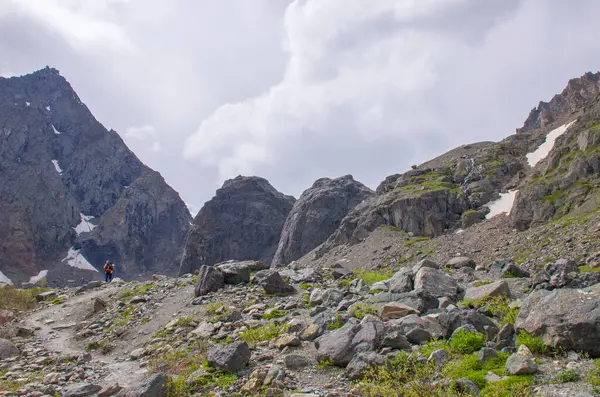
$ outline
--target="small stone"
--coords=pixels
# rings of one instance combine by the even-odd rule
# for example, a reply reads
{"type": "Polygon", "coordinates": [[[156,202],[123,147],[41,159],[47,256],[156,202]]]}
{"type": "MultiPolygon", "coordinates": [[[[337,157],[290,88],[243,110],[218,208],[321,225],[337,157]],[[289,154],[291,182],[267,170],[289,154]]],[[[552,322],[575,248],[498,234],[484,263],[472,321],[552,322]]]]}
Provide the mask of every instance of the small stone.
{"type": "Polygon", "coordinates": [[[534,374],[538,371],[538,367],[536,363],[530,358],[525,357],[517,353],[513,354],[507,359],[505,367],[508,374],[511,375],[517,375],[534,374]]]}
{"type": "Polygon", "coordinates": [[[289,346],[296,347],[301,345],[301,341],[300,340],[297,336],[289,334],[284,334],[275,340],[272,344],[272,346],[278,349],[281,349],[287,346],[289,346]]]}
{"type": "Polygon", "coordinates": [[[447,360],[448,358],[448,353],[446,350],[440,349],[431,353],[428,359],[428,362],[434,362],[438,368],[441,368],[447,360]]]}

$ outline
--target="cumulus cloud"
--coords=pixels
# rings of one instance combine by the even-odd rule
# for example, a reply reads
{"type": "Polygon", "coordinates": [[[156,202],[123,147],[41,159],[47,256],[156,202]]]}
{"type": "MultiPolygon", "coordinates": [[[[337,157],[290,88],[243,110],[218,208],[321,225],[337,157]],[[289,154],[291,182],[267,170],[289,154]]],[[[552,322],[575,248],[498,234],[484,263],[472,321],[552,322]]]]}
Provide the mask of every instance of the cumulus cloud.
{"type": "Polygon", "coordinates": [[[241,173],[265,176],[278,189],[297,196],[318,177],[351,174],[373,188],[387,175],[399,172],[455,146],[473,141],[501,139],[515,131],[538,100],[547,99],[564,87],[568,79],[600,67],[597,20],[600,4],[597,0],[580,0],[575,4],[561,0],[226,0],[215,1],[161,0],[0,0],[0,74],[24,74],[48,65],[58,68],[98,119],[108,127],[115,129],[142,160],[159,171],[186,201],[199,204],[210,198],[225,179],[241,173]]]}
{"type": "MultiPolygon", "coordinates": [[[[582,22],[565,19],[560,2],[536,0],[492,0],[483,2],[474,0],[384,0],[366,3],[361,0],[297,0],[289,6],[285,15],[287,65],[283,78],[260,95],[235,103],[223,105],[201,123],[197,132],[188,139],[184,153],[188,159],[197,159],[202,165],[218,168],[218,181],[240,174],[263,174],[284,188],[296,194],[318,177],[352,173],[374,187],[387,174],[402,171],[410,165],[470,140],[498,139],[510,134],[546,90],[535,92],[521,83],[535,73],[557,74],[553,58],[570,47],[574,39],[582,39],[593,29],[556,29],[556,19],[579,26],[582,22]],[[514,105],[524,93],[535,100],[518,109],[514,105]],[[563,47],[554,47],[557,33],[570,39],[558,40],[563,47]]],[[[559,61],[571,71],[571,78],[599,65],[581,61],[600,47],[588,39],[577,43],[574,59],[559,61]]],[[[565,74],[560,86],[567,82],[565,74]]]]}

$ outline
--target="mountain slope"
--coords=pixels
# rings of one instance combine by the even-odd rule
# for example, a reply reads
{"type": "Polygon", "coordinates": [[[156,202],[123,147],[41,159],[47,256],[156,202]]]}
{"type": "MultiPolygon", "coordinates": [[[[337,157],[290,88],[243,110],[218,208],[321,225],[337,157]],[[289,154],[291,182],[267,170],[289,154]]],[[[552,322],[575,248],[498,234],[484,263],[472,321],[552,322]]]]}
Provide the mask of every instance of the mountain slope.
{"type": "Polygon", "coordinates": [[[29,75],[0,80],[0,205],[3,214],[10,213],[10,218],[0,224],[0,240],[11,238],[14,242],[2,244],[0,270],[14,282],[23,282],[50,267],[49,280],[98,277],[90,272],[81,272],[69,264],[92,270],[88,263],[98,269],[106,259],[116,260],[118,276],[128,278],[172,267],[188,230],[191,217],[179,195],[131,152],[115,131],[108,131],[98,122],[58,71],[47,67],[29,75]],[[125,211],[110,210],[125,198],[132,203],[144,201],[143,207],[128,210],[144,223],[145,229],[132,227],[125,211]],[[104,235],[119,236],[120,244],[108,243],[104,235]],[[161,252],[147,249],[157,241],[163,242],[161,252]],[[63,261],[69,252],[74,253],[71,261],[63,261]],[[126,233],[117,232],[125,224],[126,233]],[[131,254],[130,249],[136,249],[140,254],[131,254]],[[16,237],[10,230],[20,231],[16,237]]]}

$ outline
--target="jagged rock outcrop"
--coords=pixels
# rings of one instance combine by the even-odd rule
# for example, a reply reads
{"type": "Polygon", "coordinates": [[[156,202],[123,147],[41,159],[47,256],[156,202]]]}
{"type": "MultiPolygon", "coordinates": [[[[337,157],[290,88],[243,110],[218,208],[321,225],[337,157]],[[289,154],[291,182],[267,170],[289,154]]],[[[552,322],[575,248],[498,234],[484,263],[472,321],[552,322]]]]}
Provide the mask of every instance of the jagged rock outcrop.
{"type": "Polygon", "coordinates": [[[517,133],[523,133],[547,126],[565,118],[585,105],[586,102],[597,96],[600,92],[600,72],[596,73],[588,72],[581,77],[572,79],[569,81],[567,86],[561,94],[557,94],[548,102],[540,102],[537,108],[532,109],[522,128],[517,129],[517,133]]]}
{"type": "MultiPolygon", "coordinates": [[[[511,218],[517,230],[524,230],[532,226],[538,225],[551,219],[565,215],[590,201],[590,196],[597,193],[597,187],[600,183],[599,173],[600,169],[600,96],[597,96],[585,103],[578,116],[568,127],[564,133],[557,138],[552,149],[546,158],[537,165],[518,193],[511,214],[511,218]]],[[[568,119],[554,124],[551,128],[556,128],[567,123],[568,119]]]]}
{"type": "Polygon", "coordinates": [[[336,179],[323,178],[316,181],[311,188],[307,189],[295,203],[285,222],[277,250],[271,266],[285,265],[301,257],[315,248],[326,240],[339,226],[343,218],[355,207],[364,200],[374,195],[373,191],[359,182],[355,181],[350,174],[336,179]]]}
{"type": "Polygon", "coordinates": [[[421,173],[409,173],[395,189],[383,194],[368,198],[351,211],[342,221],[340,226],[316,252],[318,258],[335,246],[346,244],[355,244],[367,237],[369,233],[379,226],[385,224],[394,226],[405,232],[410,232],[416,235],[432,237],[440,235],[454,224],[460,220],[461,215],[469,208],[466,197],[455,184],[449,181],[447,177],[432,170],[421,173]]]}
{"type": "Polygon", "coordinates": [[[258,260],[269,264],[273,259],[284,223],[295,202],[295,198],[280,193],[263,178],[239,176],[225,182],[213,198],[204,205],[195,218],[193,227],[188,236],[179,271],[180,274],[191,273],[205,265],[212,265],[229,260],[258,260]]]}
{"type": "Polygon", "coordinates": [[[98,122],[58,71],[49,67],[22,77],[0,78],[0,227],[0,270],[15,282],[27,281],[44,269],[50,269],[47,280],[59,280],[100,277],[92,271],[63,266],[67,262],[89,268],[100,268],[105,259],[113,259],[117,264],[118,276],[124,278],[172,269],[190,226],[191,218],[183,202],[158,174],[147,167],[130,151],[116,132],[107,130],[98,122]],[[62,263],[68,255],[72,260],[62,263]]]}

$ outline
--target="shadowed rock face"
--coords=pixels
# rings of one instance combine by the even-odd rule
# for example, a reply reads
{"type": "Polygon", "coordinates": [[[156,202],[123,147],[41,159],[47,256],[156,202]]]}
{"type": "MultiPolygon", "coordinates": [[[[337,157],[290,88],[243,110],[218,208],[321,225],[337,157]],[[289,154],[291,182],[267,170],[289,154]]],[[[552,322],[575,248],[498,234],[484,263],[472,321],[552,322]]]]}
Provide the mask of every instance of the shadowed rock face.
{"type": "Polygon", "coordinates": [[[286,220],[272,266],[278,266],[285,265],[301,257],[315,248],[326,240],[339,226],[343,218],[355,207],[364,200],[373,196],[374,192],[359,182],[355,181],[350,174],[336,179],[323,178],[316,181],[311,188],[307,189],[296,202],[286,220]]]}
{"type": "Polygon", "coordinates": [[[176,192],[167,185],[160,175],[148,168],[130,151],[116,132],[106,130],[93,116],[68,83],[55,69],[46,68],[32,74],[8,79],[0,78],[0,216],[0,235],[2,260],[0,270],[14,281],[25,281],[45,268],[50,268],[49,278],[63,279],[73,268],[59,265],[71,247],[80,248],[84,258],[98,269],[106,259],[114,259],[118,265],[118,276],[126,278],[150,272],[172,269],[190,226],[191,216],[176,192]],[[81,221],[80,214],[95,217],[90,222],[97,227],[91,232],[78,234],[74,229],[81,221]]]}
{"type": "Polygon", "coordinates": [[[204,265],[212,265],[228,260],[259,260],[269,264],[273,259],[284,223],[295,202],[294,198],[280,193],[263,178],[238,176],[234,179],[227,180],[212,199],[204,205],[195,218],[193,227],[188,236],[180,268],[180,274],[190,273],[204,265]]]}

